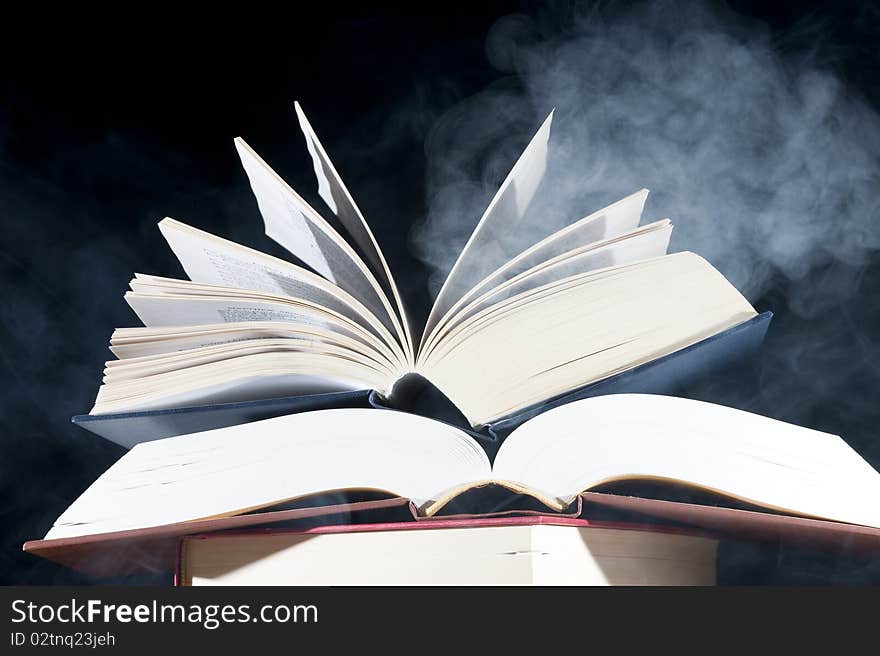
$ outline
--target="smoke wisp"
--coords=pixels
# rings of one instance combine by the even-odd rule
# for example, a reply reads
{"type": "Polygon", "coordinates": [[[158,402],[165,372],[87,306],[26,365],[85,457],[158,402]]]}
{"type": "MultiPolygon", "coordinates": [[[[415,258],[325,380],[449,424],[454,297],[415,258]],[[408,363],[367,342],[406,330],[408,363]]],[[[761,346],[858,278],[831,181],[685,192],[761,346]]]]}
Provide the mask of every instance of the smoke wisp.
{"type": "MultiPolygon", "coordinates": [[[[514,252],[522,249],[557,229],[640,188],[651,189],[644,219],[671,218],[676,224],[671,250],[694,250],[708,259],[753,301],[777,272],[795,281],[830,259],[859,267],[880,245],[880,117],[854,95],[814,49],[788,50],[767,27],[712,4],[662,2],[622,7],[548,9],[534,16],[512,15],[498,21],[487,36],[486,55],[494,67],[511,75],[444,112],[427,138],[429,212],[414,233],[415,248],[432,270],[431,288],[438,289],[491,195],[547,112],[556,107],[548,175],[516,237],[514,252]]],[[[796,309],[807,316],[824,309],[820,298],[798,301],[796,309]]],[[[837,292],[847,293],[853,286],[845,283],[837,292]]]]}

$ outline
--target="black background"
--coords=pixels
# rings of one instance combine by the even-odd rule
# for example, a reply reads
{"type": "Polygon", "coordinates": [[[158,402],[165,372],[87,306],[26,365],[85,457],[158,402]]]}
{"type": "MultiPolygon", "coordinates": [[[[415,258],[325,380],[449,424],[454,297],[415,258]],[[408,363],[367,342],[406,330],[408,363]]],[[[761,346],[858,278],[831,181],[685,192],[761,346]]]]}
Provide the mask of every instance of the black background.
{"type": "MultiPolygon", "coordinates": [[[[77,583],[89,580],[20,552],[21,542],[42,536],[62,510],[123,452],[118,448],[69,424],[69,417],[91,407],[113,327],[136,324],[121,296],[133,271],[182,277],[182,272],[154,225],[166,214],[277,256],[282,254],[262,233],[262,224],[231,142],[243,134],[295,188],[314,199],[311,167],[290,104],[299,98],[376,233],[412,307],[424,316],[428,304],[427,271],[409,252],[410,228],[425,214],[425,139],[436,116],[501,77],[487,62],[484,47],[487,30],[501,15],[542,10],[536,3],[490,2],[455,5],[345,6],[340,3],[249,15],[247,11],[186,18],[171,10],[128,9],[124,14],[34,16],[7,23],[0,58],[0,261],[4,291],[0,312],[0,382],[2,425],[0,440],[0,583],[77,583]]],[[[852,267],[829,261],[798,282],[781,277],[759,298],[750,299],[758,310],[772,309],[777,315],[760,359],[690,394],[843,435],[874,467],[880,467],[880,346],[880,257],[852,267]],[[804,291],[797,287],[841,278],[852,279],[853,295],[807,320],[789,311],[789,300],[804,291]],[[776,373],[774,357],[805,358],[802,378],[776,373]],[[847,368],[831,385],[820,376],[824,368],[847,368]],[[794,339],[816,348],[785,350],[794,339]]],[[[880,99],[875,7],[840,4],[735,2],[733,10],[766,21],[774,32],[790,38],[804,21],[821,22],[830,64],[853,91],[878,108],[880,99]]],[[[824,554],[789,547],[725,545],[725,583],[880,583],[880,565],[846,553],[824,554]]]]}
{"type": "Polygon", "coordinates": [[[78,632],[111,633],[118,653],[152,655],[173,645],[179,651],[200,650],[239,653],[252,651],[255,646],[295,643],[299,649],[333,650],[350,648],[354,638],[361,649],[387,649],[391,632],[397,637],[404,625],[413,635],[424,638],[426,616],[450,618],[431,633],[431,644],[443,649],[459,649],[466,634],[470,646],[483,642],[498,647],[548,644],[547,631],[505,629],[518,626],[606,628],[629,627],[637,617],[638,630],[618,631],[617,643],[632,650],[651,650],[663,643],[680,650],[684,645],[704,648],[723,635],[726,646],[745,651],[752,649],[757,635],[766,648],[835,650],[845,635],[849,644],[863,644],[873,637],[874,589],[739,588],[735,589],[653,588],[649,589],[464,587],[300,588],[157,588],[104,586],[95,589],[66,586],[34,587],[13,586],[0,589],[0,605],[13,610],[3,617],[4,640],[10,640],[14,632],[24,633],[23,646],[7,648],[7,653],[47,653],[41,633],[66,637],[78,632]],[[278,606],[315,605],[318,613],[309,610],[309,622],[225,622],[213,629],[204,628],[204,617],[219,615],[219,606],[232,606],[230,617],[238,619],[237,606],[246,605],[252,618],[267,603],[269,619],[278,606]],[[47,617],[59,610],[65,620],[72,605],[80,609],[91,599],[99,599],[104,610],[112,605],[110,621],[79,622],[17,622],[30,602],[47,617]],[[114,618],[117,607],[146,605],[149,610],[154,604],[186,606],[191,622],[119,622],[114,618]],[[486,626],[501,627],[487,637],[486,626]],[[731,617],[737,618],[738,630],[731,630],[731,617]]]}

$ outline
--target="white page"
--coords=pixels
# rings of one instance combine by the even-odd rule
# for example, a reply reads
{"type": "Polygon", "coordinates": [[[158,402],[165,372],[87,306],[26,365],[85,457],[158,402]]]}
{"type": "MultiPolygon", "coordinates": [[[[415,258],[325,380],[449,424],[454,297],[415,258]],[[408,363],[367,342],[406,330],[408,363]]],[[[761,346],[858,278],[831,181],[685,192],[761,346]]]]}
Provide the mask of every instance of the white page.
{"type": "Polygon", "coordinates": [[[391,272],[383,254],[369,226],[330,159],[305,115],[299,103],[294,104],[300,127],[303,132],[318,182],[319,194],[355,242],[361,254],[391,292],[402,324],[405,331],[409,350],[412,350],[412,340],[404,306],[391,272]]]}
{"type": "Polygon", "coordinates": [[[357,350],[388,366],[388,360],[372,347],[359,340],[335,332],[301,324],[274,322],[243,322],[226,324],[211,324],[200,326],[201,330],[188,330],[184,327],[158,328],[151,327],[116,329],[110,339],[110,349],[120,362],[132,358],[145,357],[210,346],[262,339],[310,339],[329,344],[334,344],[357,350]]]}
{"type": "Polygon", "coordinates": [[[101,393],[106,400],[125,398],[133,394],[164,394],[177,387],[203,386],[220,380],[291,373],[342,376],[372,383],[361,388],[385,389],[389,382],[387,372],[379,369],[372,362],[365,363],[346,354],[303,349],[282,351],[259,351],[219,360],[196,363],[189,367],[158,372],[136,379],[108,379],[101,393]]]}
{"type": "MultiPolygon", "coordinates": [[[[494,197],[459,255],[436,298],[428,319],[423,336],[423,342],[434,326],[455,303],[462,296],[482,278],[480,272],[485,270],[487,264],[484,260],[486,247],[497,239],[499,235],[516,231],[517,225],[523,217],[546,171],[549,135],[553,116],[552,111],[517,161],[494,197]]],[[[491,266],[492,271],[504,262],[498,262],[491,266]]]]}
{"type": "Polygon", "coordinates": [[[495,273],[480,284],[478,291],[486,289],[560,255],[578,248],[620,236],[635,230],[639,225],[646,200],[649,193],[648,189],[642,189],[573,223],[549,236],[526,250],[499,269],[495,273]]]}
{"type": "Polygon", "coordinates": [[[282,355],[290,352],[316,354],[325,354],[348,359],[375,370],[386,378],[394,376],[395,372],[359,351],[315,340],[286,338],[288,339],[259,339],[206,346],[184,352],[173,352],[105,362],[103,383],[107,383],[128,380],[133,380],[171,371],[184,371],[191,367],[214,362],[227,362],[234,359],[262,353],[269,353],[282,355]]]}
{"type": "Polygon", "coordinates": [[[193,366],[186,369],[155,374],[135,380],[107,381],[99,390],[92,413],[131,411],[168,407],[169,400],[180,394],[196,394],[205,401],[194,404],[222,402],[208,395],[211,390],[228,391],[223,397],[224,401],[254,400],[253,389],[263,389],[264,398],[353,389],[374,390],[386,395],[392,382],[387,374],[354,361],[327,353],[288,352],[283,353],[261,353],[193,366]],[[322,388],[307,392],[299,381],[304,378],[320,381],[322,388]]]}
{"type": "Polygon", "coordinates": [[[234,513],[317,492],[349,488],[384,489],[413,499],[427,499],[437,492],[464,481],[486,479],[490,469],[488,458],[476,442],[462,431],[442,423],[410,414],[372,409],[337,409],[302,413],[225,428],[138,444],[115,463],[58,518],[46,538],[56,538],[154,526],[234,513]]]}
{"type": "Polygon", "coordinates": [[[601,482],[620,478],[645,477],[682,481],[770,508],[833,520],[880,527],[880,475],[839,437],[722,406],[686,399],[664,396],[620,394],[577,401],[540,414],[514,431],[505,441],[494,462],[496,476],[521,482],[551,495],[564,496],[575,494],[601,482]]]}
{"type": "Polygon", "coordinates": [[[327,222],[274,172],[241,138],[236,138],[235,144],[263,217],[267,235],[326,278],[358,299],[392,329],[411,360],[406,335],[396,314],[375,276],[352,248],[327,222]]]}
{"type": "Polygon", "coordinates": [[[198,298],[232,298],[242,301],[273,302],[285,304],[302,304],[320,309],[345,320],[346,323],[356,325],[370,332],[386,343],[394,344],[395,340],[385,328],[379,324],[371,314],[364,316],[357,313],[351,308],[332,296],[320,292],[299,295],[262,292],[222,286],[203,284],[195,284],[188,281],[162,280],[150,279],[137,274],[130,282],[130,290],[139,294],[155,296],[159,295],[184,296],[198,298]]]}
{"type": "Polygon", "coordinates": [[[435,330],[434,337],[426,346],[427,351],[420,354],[424,359],[428,357],[431,349],[459,325],[476,314],[506,300],[533,289],[586,272],[653,258],[666,254],[673,227],[666,219],[638,229],[629,235],[592,245],[552,258],[514,276],[479,296],[457,311],[446,323],[435,330]]]}
{"type": "Polygon", "coordinates": [[[191,407],[200,405],[261,400],[293,396],[362,390],[371,387],[368,383],[356,379],[336,376],[302,373],[249,377],[239,377],[229,381],[215,382],[199,387],[176,392],[170,391],[134,402],[99,405],[94,406],[90,412],[91,416],[115,412],[131,412],[191,407]]]}
{"type": "Polygon", "coordinates": [[[502,308],[485,311],[463,323],[432,352],[423,373],[450,399],[475,426],[488,423],[528,406],[664,356],[756,316],[753,308],[727,280],[701,257],[685,252],[589,273],[524,293],[525,300],[515,297],[498,305],[502,308]]]}
{"type": "Polygon", "coordinates": [[[253,303],[272,303],[285,307],[304,307],[315,311],[320,316],[329,315],[336,322],[360,334],[369,333],[371,343],[380,343],[388,353],[397,353],[393,360],[398,367],[405,359],[399,346],[387,330],[370,316],[369,322],[361,322],[351,318],[351,313],[346,314],[339,311],[339,304],[331,301],[330,307],[311,301],[299,298],[209,285],[178,284],[183,281],[158,281],[137,277],[130,282],[131,290],[140,296],[175,298],[190,298],[197,301],[216,300],[220,299],[242,305],[253,303]]]}
{"type": "Polygon", "coordinates": [[[358,340],[380,352],[390,363],[400,363],[400,356],[375,336],[362,327],[317,307],[295,302],[277,302],[238,298],[177,296],[169,295],[149,295],[130,292],[125,295],[125,300],[146,326],[196,326],[206,324],[251,322],[288,322],[310,326],[323,330],[338,332],[345,336],[358,340]]]}
{"type": "Polygon", "coordinates": [[[458,311],[472,300],[524,272],[567,252],[586,245],[615,237],[633,230],[638,226],[648,193],[648,189],[642,189],[561,229],[528,248],[496,269],[473,287],[449,308],[442,318],[436,322],[430,334],[423,341],[422,356],[429,350],[441,330],[448,323],[459,321],[458,311]]]}
{"type": "MultiPolygon", "coordinates": [[[[360,299],[317,275],[302,268],[197,229],[167,217],[159,223],[160,230],[192,282],[239,289],[248,292],[261,292],[298,299],[324,307],[349,318],[377,334],[391,346],[399,343],[392,333],[395,325],[382,310],[376,315],[375,308],[367,308],[360,299]]],[[[152,276],[137,276],[147,282],[165,282],[182,283],[152,276]]]]}

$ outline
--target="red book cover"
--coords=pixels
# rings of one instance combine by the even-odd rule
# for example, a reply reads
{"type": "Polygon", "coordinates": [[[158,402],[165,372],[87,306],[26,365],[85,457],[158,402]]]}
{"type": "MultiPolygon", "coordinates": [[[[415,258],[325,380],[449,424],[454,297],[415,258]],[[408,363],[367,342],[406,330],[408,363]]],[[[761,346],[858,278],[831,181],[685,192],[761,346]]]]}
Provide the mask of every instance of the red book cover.
{"type": "MultiPolygon", "coordinates": [[[[352,524],[345,519],[358,512],[359,525],[382,526],[389,512],[394,512],[408,526],[436,526],[438,522],[496,520],[486,515],[462,515],[430,518],[420,517],[409,499],[396,498],[215,518],[169,525],[67,538],[29,541],[22,546],[25,551],[95,576],[117,576],[143,572],[173,571],[179,540],[185,536],[224,530],[238,530],[277,526],[281,523],[319,521],[343,526],[352,524]]],[[[587,521],[596,509],[613,509],[654,524],[659,520],[667,525],[709,531],[723,538],[746,540],[777,540],[819,548],[843,549],[851,552],[880,553],[880,529],[830,521],[762,512],[592,492],[580,494],[577,505],[571,514],[553,516],[553,521],[587,521]]],[[[530,521],[537,515],[547,517],[547,512],[511,511],[500,519],[510,521],[517,514],[520,521],[530,521]]],[[[343,530],[336,526],[324,526],[319,530],[343,530]]]]}

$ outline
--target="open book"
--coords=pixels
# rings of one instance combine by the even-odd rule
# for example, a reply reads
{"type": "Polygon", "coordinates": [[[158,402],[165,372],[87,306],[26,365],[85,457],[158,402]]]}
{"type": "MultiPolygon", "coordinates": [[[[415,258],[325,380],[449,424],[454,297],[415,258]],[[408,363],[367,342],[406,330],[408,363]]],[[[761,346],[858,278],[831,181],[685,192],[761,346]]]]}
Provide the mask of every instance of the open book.
{"type": "Polygon", "coordinates": [[[324,392],[370,389],[387,398],[394,395],[396,383],[413,372],[428,380],[450,399],[473,427],[480,427],[571,391],[660,359],[755,318],[755,310],[717,270],[693,252],[666,254],[672,226],[666,219],[639,226],[647,191],[639,191],[524,248],[511,258],[506,252],[546,171],[552,113],[539,129],[495,195],[444,282],[422,331],[414,334],[389,267],[369,227],[297,103],[296,110],[318,180],[319,194],[334,215],[327,221],[280,178],[241,138],[234,141],[260,207],[267,234],[310,268],[277,259],[167,218],[158,225],[191,280],[180,280],[137,274],[125,298],[146,326],[116,330],[110,348],[119,359],[108,363],[92,414],[154,410],[324,392]]]}
{"type": "Polygon", "coordinates": [[[728,408],[676,397],[620,394],[577,401],[540,414],[510,433],[492,463],[478,443],[463,430],[420,416],[388,410],[336,409],[309,412],[139,444],[113,465],[59,517],[45,538],[68,538],[178,524],[268,509],[283,502],[335,490],[381,490],[414,500],[423,515],[433,516],[458,496],[492,484],[538,500],[545,508],[561,512],[575,495],[606,482],[623,479],[649,479],[682,483],[784,513],[880,528],[880,475],[839,437],[728,408]]]}

